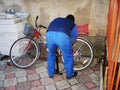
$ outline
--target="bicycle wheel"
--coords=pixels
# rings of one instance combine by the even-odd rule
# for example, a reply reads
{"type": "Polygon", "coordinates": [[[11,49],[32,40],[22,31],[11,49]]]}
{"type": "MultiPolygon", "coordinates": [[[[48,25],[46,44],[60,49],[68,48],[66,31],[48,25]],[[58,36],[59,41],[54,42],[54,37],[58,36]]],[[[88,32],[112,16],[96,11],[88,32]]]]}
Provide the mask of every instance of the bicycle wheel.
{"type": "Polygon", "coordinates": [[[76,42],[73,46],[73,50],[74,62],[74,70],[81,70],[87,68],[91,63],[93,59],[94,54],[93,51],[92,44],[87,40],[82,38],[78,38],[76,42]]]}
{"type": "Polygon", "coordinates": [[[34,39],[29,39],[28,37],[25,37],[21,38],[15,41],[13,44],[10,49],[10,58],[13,64],[18,67],[21,68],[27,68],[31,66],[32,64],[33,66],[33,64],[37,59],[40,53],[39,50],[40,49],[38,45],[34,39]]]}

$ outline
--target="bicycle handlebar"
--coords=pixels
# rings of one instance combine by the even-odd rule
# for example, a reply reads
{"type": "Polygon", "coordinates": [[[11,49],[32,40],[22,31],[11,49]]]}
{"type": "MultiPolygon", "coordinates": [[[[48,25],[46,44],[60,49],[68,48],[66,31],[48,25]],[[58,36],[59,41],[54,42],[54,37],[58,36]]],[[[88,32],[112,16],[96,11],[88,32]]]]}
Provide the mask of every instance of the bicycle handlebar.
{"type": "Polygon", "coordinates": [[[37,25],[37,21],[39,17],[40,16],[36,16],[35,22],[35,26],[36,28],[39,27],[41,28],[41,27],[45,29],[47,29],[47,27],[43,25],[38,25],[40,26],[37,25]]]}
{"type": "Polygon", "coordinates": [[[35,23],[35,27],[39,26],[37,25],[37,21],[39,17],[40,16],[36,16],[35,23]]]}
{"type": "Polygon", "coordinates": [[[43,25],[39,25],[38,27],[43,27],[41,28],[47,29],[47,27],[43,25]]]}

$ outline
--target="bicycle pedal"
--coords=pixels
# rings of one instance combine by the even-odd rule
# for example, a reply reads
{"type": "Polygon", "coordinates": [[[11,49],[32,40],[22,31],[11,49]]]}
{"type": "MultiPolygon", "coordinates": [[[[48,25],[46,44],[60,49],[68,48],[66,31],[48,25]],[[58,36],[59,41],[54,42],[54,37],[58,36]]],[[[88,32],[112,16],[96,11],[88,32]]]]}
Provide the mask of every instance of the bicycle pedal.
{"type": "Polygon", "coordinates": [[[63,75],[63,73],[57,72],[54,74],[63,75]]]}
{"type": "Polygon", "coordinates": [[[63,75],[63,73],[59,73],[59,75],[63,75]]]}

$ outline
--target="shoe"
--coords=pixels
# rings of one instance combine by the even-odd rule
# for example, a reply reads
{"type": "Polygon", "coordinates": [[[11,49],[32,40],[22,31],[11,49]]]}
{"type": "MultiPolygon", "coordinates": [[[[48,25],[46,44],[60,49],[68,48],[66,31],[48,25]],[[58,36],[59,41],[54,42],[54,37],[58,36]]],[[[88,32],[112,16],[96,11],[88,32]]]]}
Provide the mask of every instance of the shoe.
{"type": "Polygon", "coordinates": [[[49,76],[49,78],[53,78],[55,76],[49,76]]]}
{"type": "Polygon", "coordinates": [[[74,72],[74,75],[70,77],[68,77],[66,76],[67,79],[71,79],[72,77],[76,77],[78,73],[79,72],[74,72]]]}

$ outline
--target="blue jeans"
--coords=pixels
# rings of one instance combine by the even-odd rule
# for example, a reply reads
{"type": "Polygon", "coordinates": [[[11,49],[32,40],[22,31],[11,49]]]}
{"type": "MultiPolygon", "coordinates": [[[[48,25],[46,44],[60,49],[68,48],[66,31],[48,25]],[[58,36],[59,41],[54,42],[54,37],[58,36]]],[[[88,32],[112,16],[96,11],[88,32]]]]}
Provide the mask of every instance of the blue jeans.
{"type": "Polygon", "coordinates": [[[72,51],[72,45],[70,41],[68,36],[64,33],[60,32],[56,32],[50,31],[46,33],[46,38],[48,50],[49,50],[48,55],[48,60],[47,58],[48,62],[48,72],[49,76],[54,76],[55,72],[55,68],[56,56],[56,50],[58,47],[61,51],[64,59],[64,65],[66,72],[66,76],[69,77],[73,76],[74,74],[74,69],[73,71],[74,63],[72,51]]]}

